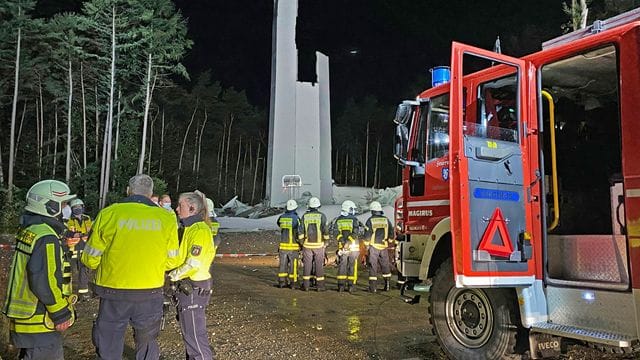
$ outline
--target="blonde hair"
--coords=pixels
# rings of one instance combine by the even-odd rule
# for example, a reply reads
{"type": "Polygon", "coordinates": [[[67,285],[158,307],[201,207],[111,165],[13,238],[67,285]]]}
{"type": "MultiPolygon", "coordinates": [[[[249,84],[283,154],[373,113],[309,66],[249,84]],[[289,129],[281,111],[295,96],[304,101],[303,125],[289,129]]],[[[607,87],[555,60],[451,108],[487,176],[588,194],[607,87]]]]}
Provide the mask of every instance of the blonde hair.
{"type": "Polygon", "coordinates": [[[206,224],[209,225],[211,224],[209,218],[207,209],[205,201],[202,193],[196,190],[196,192],[189,192],[181,193],[179,197],[179,201],[185,200],[189,205],[193,207],[196,214],[199,215],[206,224]]]}

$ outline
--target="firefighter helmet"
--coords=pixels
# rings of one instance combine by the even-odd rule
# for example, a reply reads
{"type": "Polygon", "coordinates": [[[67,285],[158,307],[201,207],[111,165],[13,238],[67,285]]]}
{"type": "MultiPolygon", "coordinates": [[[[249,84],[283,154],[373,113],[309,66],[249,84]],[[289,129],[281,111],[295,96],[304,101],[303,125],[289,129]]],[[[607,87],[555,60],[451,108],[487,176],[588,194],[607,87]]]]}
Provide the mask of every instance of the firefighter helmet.
{"type": "Polygon", "coordinates": [[[372,201],[370,205],[370,209],[371,211],[382,212],[382,207],[380,203],[376,201],[372,201]]]}
{"type": "Polygon", "coordinates": [[[341,208],[342,212],[346,213],[347,214],[355,214],[356,206],[356,205],[353,201],[349,200],[347,200],[342,203],[341,208]]]}
{"type": "Polygon", "coordinates": [[[321,205],[320,200],[316,197],[311,197],[309,200],[308,207],[312,209],[316,209],[320,207],[321,207],[321,205]]]}
{"type": "Polygon", "coordinates": [[[37,214],[49,217],[56,217],[61,214],[63,205],[63,203],[75,198],[76,194],[70,194],[70,189],[65,183],[55,180],[43,180],[33,185],[27,192],[25,210],[37,214]]]}
{"type": "Polygon", "coordinates": [[[76,199],[72,199],[69,203],[69,206],[72,208],[78,206],[84,206],[84,202],[80,199],[78,198],[74,198],[76,199]]]}
{"type": "Polygon", "coordinates": [[[292,211],[297,209],[298,205],[296,201],[292,199],[286,202],[286,210],[288,211],[292,211]]]}

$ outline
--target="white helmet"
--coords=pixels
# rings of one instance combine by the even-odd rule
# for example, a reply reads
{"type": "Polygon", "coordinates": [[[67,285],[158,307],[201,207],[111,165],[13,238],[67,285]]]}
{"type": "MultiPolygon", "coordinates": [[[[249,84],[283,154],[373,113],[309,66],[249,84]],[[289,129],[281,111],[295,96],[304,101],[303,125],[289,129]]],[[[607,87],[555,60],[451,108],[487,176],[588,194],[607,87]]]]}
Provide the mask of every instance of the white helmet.
{"type": "Polygon", "coordinates": [[[320,200],[316,197],[312,197],[309,199],[308,206],[309,208],[314,209],[321,207],[321,205],[320,200]]]}
{"type": "Polygon", "coordinates": [[[74,198],[76,199],[72,199],[69,203],[69,206],[73,208],[73,207],[80,206],[84,206],[84,202],[80,199],[78,198],[74,198]]]}
{"type": "Polygon", "coordinates": [[[342,212],[346,213],[347,214],[355,214],[356,206],[354,202],[350,200],[347,200],[342,203],[341,208],[342,212]]]}
{"type": "Polygon", "coordinates": [[[211,198],[206,198],[206,205],[209,217],[215,217],[217,216],[214,210],[214,204],[211,198]]]}
{"type": "Polygon", "coordinates": [[[292,199],[286,202],[286,210],[288,211],[292,211],[297,209],[298,205],[296,201],[292,199]]]}
{"type": "Polygon", "coordinates": [[[55,180],[43,180],[33,185],[27,192],[25,210],[37,214],[49,217],[56,217],[62,213],[62,203],[66,202],[76,197],[76,194],[70,194],[70,189],[65,183],[55,180]]]}
{"type": "Polygon", "coordinates": [[[382,207],[380,203],[376,201],[374,201],[370,203],[370,210],[372,211],[383,212],[382,207]]]}

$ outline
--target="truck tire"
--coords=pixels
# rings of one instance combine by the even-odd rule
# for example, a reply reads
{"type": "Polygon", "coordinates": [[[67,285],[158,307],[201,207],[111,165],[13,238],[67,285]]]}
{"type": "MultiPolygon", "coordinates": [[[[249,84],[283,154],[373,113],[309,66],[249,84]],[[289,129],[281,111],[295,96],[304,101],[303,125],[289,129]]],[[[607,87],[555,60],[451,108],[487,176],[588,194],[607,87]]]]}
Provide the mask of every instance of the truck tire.
{"type": "Polygon", "coordinates": [[[452,264],[450,257],[440,267],[435,274],[429,294],[429,319],[432,331],[441,347],[449,358],[458,360],[469,359],[502,359],[515,352],[518,325],[515,292],[511,289],[459,289],[455,287],[452,264]]]}

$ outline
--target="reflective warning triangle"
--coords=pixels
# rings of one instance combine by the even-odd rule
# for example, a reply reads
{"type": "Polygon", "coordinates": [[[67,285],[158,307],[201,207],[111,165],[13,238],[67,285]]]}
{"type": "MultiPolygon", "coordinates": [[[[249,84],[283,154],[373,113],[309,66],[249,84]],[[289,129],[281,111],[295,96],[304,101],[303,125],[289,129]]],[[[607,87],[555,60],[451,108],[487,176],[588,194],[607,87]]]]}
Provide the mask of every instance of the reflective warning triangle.
{"type": "Polygon", "coordinates": [[[483,235],[477,250],[483,250],[494,256],[505,257],[509,257],[513,251],[513,249],[507,226],[500,208],[496,208],[489,222],[489,224],[483,235]],[[501,245],[497,245],[492,242],[497,229],[499,232],[501,240],[501,245]]]}

